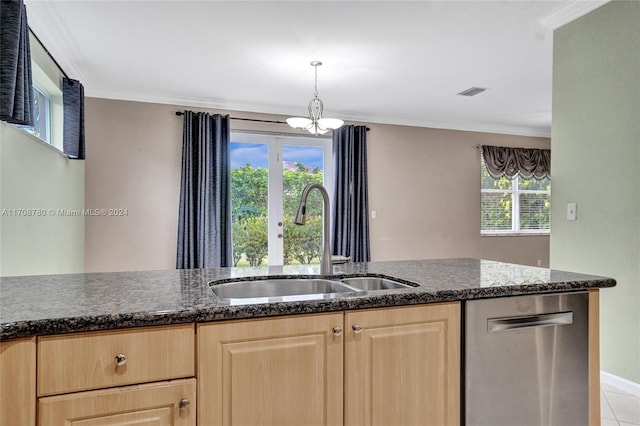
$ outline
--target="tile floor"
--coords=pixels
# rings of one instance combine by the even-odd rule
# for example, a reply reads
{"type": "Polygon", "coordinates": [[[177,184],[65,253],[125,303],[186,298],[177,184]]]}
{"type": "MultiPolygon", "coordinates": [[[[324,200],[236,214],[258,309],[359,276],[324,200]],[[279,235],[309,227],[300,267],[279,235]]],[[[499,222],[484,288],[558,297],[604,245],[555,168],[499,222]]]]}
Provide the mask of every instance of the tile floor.
{"type": "Polygon", "coordinates": [[[640,425],[640,397],[632,395],[605,383],[601,383],[601,426],[625,426],[640,425]]]}

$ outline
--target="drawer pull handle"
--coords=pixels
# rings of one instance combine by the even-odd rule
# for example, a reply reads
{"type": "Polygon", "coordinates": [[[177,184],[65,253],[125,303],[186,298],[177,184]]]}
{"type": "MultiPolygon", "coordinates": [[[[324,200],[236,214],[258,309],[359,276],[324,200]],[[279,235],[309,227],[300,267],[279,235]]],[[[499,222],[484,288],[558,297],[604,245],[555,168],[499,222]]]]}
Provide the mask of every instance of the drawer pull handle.
{"type": "Polygon", "coordinates": [[[355,334],[358,334],[362,332],[362,327],[360,325],[356,324],[352,326],[352,329],[355,334]]]}
{"type": "Polygon", "coordinates": [[[341,327],[337,326],[335,327],[333,327],[332,331],[335,336],[340,336],[342,334],[343,330],[341,327]]]}
{"type": "Polygon", "coordinates": [[[179,409],[183,410],[189,408],[190,404],[190,402],[188,399],[184,398],[180,400],[179,405],[179,409]]]}
{"type": "Polygon", "coordinates": [[[119,354],[115,356],[114,361],[117,366],[123,366],[126,364],[127,360],[126,354],[120,353],[119,354]]]}

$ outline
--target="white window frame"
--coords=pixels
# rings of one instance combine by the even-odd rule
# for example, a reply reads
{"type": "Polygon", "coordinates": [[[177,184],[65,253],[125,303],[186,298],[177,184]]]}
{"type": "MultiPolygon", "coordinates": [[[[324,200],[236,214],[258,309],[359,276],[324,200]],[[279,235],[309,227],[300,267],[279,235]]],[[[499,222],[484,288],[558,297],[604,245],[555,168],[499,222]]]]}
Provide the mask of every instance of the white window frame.
{"type": "MultiPolygon", "coordinates": [[[[512,202],[511,230],[481,230],[481,235],[490,236],[508,236],[531,235],[550,235],[550,229],[520,229],[520,194],[546,194],[550,195],[550,191],[542,190],[524,190],[519,188],[519,180],[523,178],[517,176],[512,179],[511,189],[487,189],[481,188],[481,193],[507,194],[511,194],[512,202]]],[[[481,168],[487,169],[483,160],[481,160],[481,168]]],[[[482,214],[482,202],[481,204],[481,216],[482,214]]]]}
{"type": "Polygon", "coordinates": [[[268,170],[269,174],[268,187],[268,266],[281,266],[284,262],[284,246],[282,238],[278,238],[278,234],[283,234],[283,200],[282,196],[283,180],[283,149],[285,145],[292,145],[315,146],[323,148],[323,184],[329,194],[330,199],[333,199],[333,179],[332,142],[331,137],[324,137],[244,131],[232,131],[230,141],[236,143],[268,144],[268,170]]]}

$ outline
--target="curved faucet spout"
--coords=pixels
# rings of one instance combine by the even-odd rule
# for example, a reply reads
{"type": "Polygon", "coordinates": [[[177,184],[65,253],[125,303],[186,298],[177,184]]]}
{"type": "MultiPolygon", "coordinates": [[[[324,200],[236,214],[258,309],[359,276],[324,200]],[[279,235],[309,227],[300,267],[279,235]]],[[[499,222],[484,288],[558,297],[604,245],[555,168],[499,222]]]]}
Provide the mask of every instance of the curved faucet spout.
{"type": "Polygon", "coordinates": [[[324,207],[323,212],[323,248],[321,258],[321,275],[333,275],[330,248],[330,202],[327,190],[321,185],[317,183],[309,183],[303,190],[301,196],[300,204],[294,219],[294,223],[298,225],[304,225],[306,220],[306,204],[309,193],[314,189],[319,190],[322,195],[324,207]]]}

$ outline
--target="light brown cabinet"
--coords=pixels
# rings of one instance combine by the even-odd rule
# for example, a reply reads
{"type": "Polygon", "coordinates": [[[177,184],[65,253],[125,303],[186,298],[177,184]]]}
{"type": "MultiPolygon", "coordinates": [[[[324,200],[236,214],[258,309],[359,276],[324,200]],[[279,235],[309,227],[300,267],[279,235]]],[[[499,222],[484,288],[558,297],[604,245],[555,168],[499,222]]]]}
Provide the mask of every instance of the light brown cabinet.
{"type": "Polygon", "coordinates": [[[336,314],[310,315],[198,325],[198,374],[199,422],[200,426],[275,425],[392,425],[440,425],[453,426],[459,424],[460,362],[460,303],[444,303],[414,307],[374,309],[336,314]]]}
{"type": "Polygon", "coordinates": [[[8,425],[35,426],[36,422],[36,338],[29,338],[0,342],[0,426],[8,425]]]}
{"type": "Polygon", "coordinates": [[[38,402],[39,424],[43,426],[57,426],[61,425],[76,426],[115,426],[145,424],[160,426],[196,426],[196,380],[192,378],[173,381],[74,393],[40,398],[38,402]]]}
{"type": "Polygon", "coordinates": [[[197,325],[198,347],[198,419],[200,426],[219,425],[272,425],[287,426],[342,425],[342,415],[343,313],[332,313],[257,320],[237,321],[197,325]]]}
{"type": "Polygon", "coordinates": [[[79,426],[91,425],[148,424],[189,426],[198,425],[331,425],[459,425],[460,361],[460,304],[456,302],[415,306],[206,323],[164,326],[40,337],[36,339],[21,339],[1,343],[2,394],[0,400],[1,425],[36,425],[46,426],[64,424],[79,426]]]}
{"type": "Polygon", "coordinates": [[[38,425],[43,426],[71,425],[78,426],[101,426],[133,424],[196,426],[195,332],[193,323],[183,325],[150,327],[146,328],[39,337],[37,347],[38,425]]]}
{"type": "Polygon", "coordinates": [[[349,426],[362,425],[433,425],[454,426],[460,424],[460,304],[456,302],[428,305],[346,312],[345,320],[345,424],[349,426]]]}

